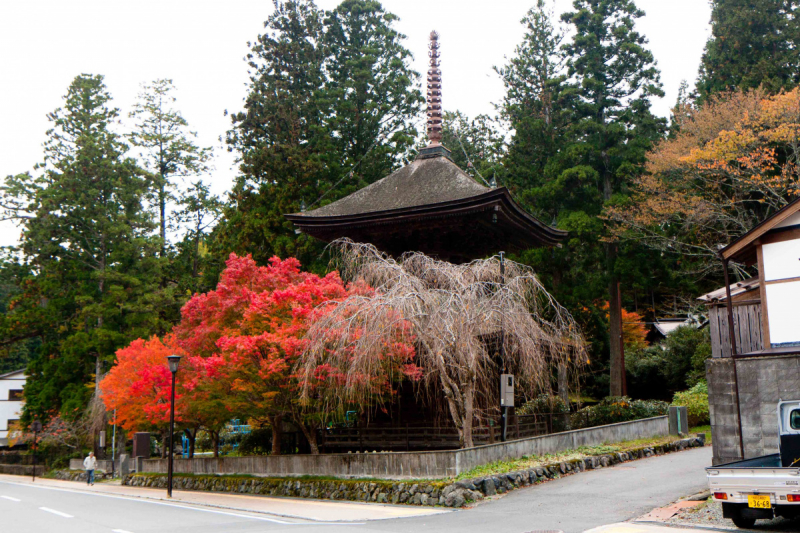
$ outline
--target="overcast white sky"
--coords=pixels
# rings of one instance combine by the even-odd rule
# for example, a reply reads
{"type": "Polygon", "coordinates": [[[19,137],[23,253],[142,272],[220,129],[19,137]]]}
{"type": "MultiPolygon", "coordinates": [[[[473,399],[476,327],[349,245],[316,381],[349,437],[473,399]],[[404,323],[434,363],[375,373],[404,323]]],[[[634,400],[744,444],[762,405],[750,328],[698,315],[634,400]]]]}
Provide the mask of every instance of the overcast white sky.
{"type": "MultiPolygon", "coordinates": [[[[0,5],[0,155],[0,177],[30,170],[42,157],[41,146],[49,125],[45,115],[60,106],[69,83],[79,73],[103,74],[116,105],[126,117],[142,82],[171,77],[178,88],[178,107],[199,136],[200,144],[216,148],[215,172],[208,179],[217,194],[227,191],[236,172],[233,156],[223,149],[218,139],[230,126],[224,110],[240,110],[245,93],[247,41],[255,39],[273,8],[271,0],[1,0],[0,5]]],[[[427,36],[433,28],[441,33],[444,105],[447,110],[459,109],[470,116],[493,112],[492,103],[502,100],[503,86],[491,69],[511,54],[525,32],[519,22],[536,0],[382,0],[386,9],[401,17],[396,27],[407,36],[406,46],[414,53],[416,71],[426,72],[427,36]]],[[[706,0],[638,0],[637,5],[648,13],[639,23],[638,30],[647,36],[662,73],[666,97],[655,103],[655,112],[665,117],[674,103],[681,80],[695,81],[702,51],[709,34],[710,7],[706,0]]],[[[10,224],[0,225],[0,246],[15,243],[20,231],[10,224]]],[[[571,0],[554,0],[557,14],[570,9],[571,0]]],[[[316,0],[319,6],[330,10],[339,0],[316,0]]]]}

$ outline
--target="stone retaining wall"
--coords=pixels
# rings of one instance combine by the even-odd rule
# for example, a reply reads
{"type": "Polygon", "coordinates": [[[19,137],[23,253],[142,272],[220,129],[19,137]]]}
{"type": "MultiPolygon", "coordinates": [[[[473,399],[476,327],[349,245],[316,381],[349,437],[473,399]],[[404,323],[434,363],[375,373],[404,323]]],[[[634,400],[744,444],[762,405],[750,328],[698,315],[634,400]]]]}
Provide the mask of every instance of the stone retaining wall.
{"type": "MultiPolygon", "coordinates": [[[[343,478],[371,478],[391,480],[453,478],[478,466],[501,460],[514,459],[527,455],[546,455],[586,446],[664,436],[669,434],[668,416],[657,417],[504,442],[465,449],[428,452],[400,452],[306,455],[266,456],[175,459],[173,472],[192,474],[235,474],[244,473],[262,476],[284,477],[310,475],[343,478]]],[[[142,472],[167,473],[167,459],[143,460],[142,472]]]]}
{"type": "MultiPolygon", "coordinates": [[[[705,445],[705,434],[694,438],[684,439],[658,446],[637,448],[630,451],[583,458],[505,474],[500,474],[456,482],[419,481],[399,482],[372,480],[308,480],[252,477],[198,476],[174,475],[172,487],[176,490],[192,490],[322,499],[357,501],[400,504],[459,507],[484,498],[566,475],[609,466],[624,462],[705,445]]],[[[121,484],[131,486],[166,488],[167,479],[165,475],[151,474],[133,474],[125,477],[121,484]]]]}
{"type": "MultiPolygon", "coordinates": [[[[79,481],[86,482],[87,478],[86,472],[82,470],[58,470],[49,475],[56,479],[70,481],[79,481]]],[[[111,479],[111,473],[100,472],[96,470],[95,473],[95,480],[107,479],[111,479]]]]}

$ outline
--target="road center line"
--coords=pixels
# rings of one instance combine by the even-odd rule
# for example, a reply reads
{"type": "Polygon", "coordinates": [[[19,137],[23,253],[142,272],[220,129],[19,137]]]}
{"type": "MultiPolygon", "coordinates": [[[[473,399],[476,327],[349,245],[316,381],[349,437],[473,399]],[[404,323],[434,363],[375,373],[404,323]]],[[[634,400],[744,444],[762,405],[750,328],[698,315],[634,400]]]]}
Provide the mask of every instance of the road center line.
{"type": "Polygon", "coordinates": [[[4,499],[16,502],[20,502],[22,500],[13,497],[2,495],[1,497],[4,499]]]}
{"type": "Polygon", "coordinates": [[[39,509],[65,518],[73,518],[73,516],[53,509],[45,507],[39,507],[39,509]]]}

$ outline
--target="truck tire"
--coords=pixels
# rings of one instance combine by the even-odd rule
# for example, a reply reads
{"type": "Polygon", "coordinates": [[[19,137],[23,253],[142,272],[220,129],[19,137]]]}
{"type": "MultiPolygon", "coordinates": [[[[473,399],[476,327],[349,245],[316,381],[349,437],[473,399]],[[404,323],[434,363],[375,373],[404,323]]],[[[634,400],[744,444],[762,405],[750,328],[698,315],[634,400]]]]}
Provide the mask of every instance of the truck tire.
{"type": "Polygon", "coordinates": [[[756,519],[752,518],[746,518],[739,516],[731,519],[737,528],[744,529],[750,529],[755,525],[756,519]]]}

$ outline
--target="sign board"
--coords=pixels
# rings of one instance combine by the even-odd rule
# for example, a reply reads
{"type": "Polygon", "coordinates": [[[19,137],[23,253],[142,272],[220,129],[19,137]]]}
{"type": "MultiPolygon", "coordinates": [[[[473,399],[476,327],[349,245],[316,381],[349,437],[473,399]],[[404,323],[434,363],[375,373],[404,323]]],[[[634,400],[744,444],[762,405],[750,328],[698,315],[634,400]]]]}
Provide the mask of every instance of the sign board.
{"type": "Polygon", "coordinates": [[[31,431],[36,432],[41,432],[42,430],[42,425],[40,421],[38,420],[34,420],[36,421],[32,422],[30,427],[31,431]]]}
{"type": "Polygon", "coordinates": [[[501,374],[500,401],[502,407],[514,407],[514,376],[510,374],[501,374]]]}
{"type": "Polygon", "coordinates": [[[134,434],[133,443],[133,457],[139,457],[150,458],[151,454],[150,439],[150,432],[138,432],[134,434]]]}

